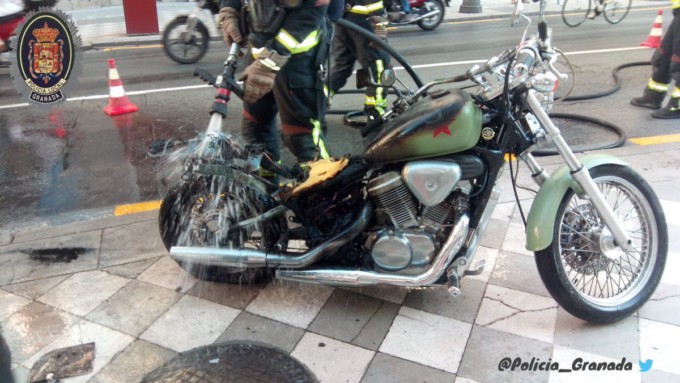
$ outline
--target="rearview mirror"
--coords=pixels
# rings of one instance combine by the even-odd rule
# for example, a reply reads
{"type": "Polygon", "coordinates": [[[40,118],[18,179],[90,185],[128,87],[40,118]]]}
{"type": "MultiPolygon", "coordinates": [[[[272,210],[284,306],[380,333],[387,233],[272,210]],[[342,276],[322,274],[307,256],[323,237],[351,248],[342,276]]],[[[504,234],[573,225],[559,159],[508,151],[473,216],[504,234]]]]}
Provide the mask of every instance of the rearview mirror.
{"type": "Polygon", "coordinates": [[[387,86],[391,86],[395,83],[396,79],[396,75],[395,71],[391,68],[386,68],[388,69],[384,69],[380,76],[380,81],[382,85],[387,86]]]}

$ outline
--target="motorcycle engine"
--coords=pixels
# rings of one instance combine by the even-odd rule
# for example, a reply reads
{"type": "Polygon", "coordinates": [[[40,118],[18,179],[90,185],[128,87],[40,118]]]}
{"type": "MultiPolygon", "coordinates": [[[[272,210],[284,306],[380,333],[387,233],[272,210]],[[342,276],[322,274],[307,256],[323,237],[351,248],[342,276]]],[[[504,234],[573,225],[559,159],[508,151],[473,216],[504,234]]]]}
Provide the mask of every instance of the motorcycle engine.
{"type": "MultiPolygon", "coordinates": [[[[398,272],[402,274],[419,274],[430,265],[444,237],[444,226],[452,223],[455,218],[454,201],[461,196],[459,181],[460,173],[451,174],[448,170],[457,168],[457,164],[449,163],[442,174],[446,175],[444,185],[426,177],[412,177],[426,189],[432,192],[444,192],[443,201],[427,207],[420,198],[416,198],[412,192],[419,185],[406,184],[402,175],[395,171],[385,173],[372,177],[367,186],[368,194],[376,205],[376,213],[379,229],[370,235],[365,245],[375,266],[379,271],[398,272]]],[[[405,172],[406,180],[412,181],[405,172]]]]}

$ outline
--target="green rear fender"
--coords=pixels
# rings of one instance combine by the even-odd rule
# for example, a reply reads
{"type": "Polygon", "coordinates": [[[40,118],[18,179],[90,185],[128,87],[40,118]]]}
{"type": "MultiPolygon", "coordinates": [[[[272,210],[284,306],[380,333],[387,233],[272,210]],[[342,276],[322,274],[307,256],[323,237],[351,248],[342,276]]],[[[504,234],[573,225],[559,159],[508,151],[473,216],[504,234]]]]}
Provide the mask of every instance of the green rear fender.
{"type": "MultiPolygon", "coordinates": [[[[542,250],[546,248],[552,243],[554,230],[555,221],[558,211],[559,205],[567,190],[571,188],[579,193],[581,192],[579,185],[574,181],[570,174],[570,170],[566,164],[554,172],[546,182],[544,182],[533,202],[527,220],[526,243],[527,250],[534,252],[542,250]]],[[[587,169],[591,169],[597,166],[607,164],[628,165],[626,162],[616,157],[604,154],[595,154],[583,157],[579,159],[582,165],[587,169]]]]}

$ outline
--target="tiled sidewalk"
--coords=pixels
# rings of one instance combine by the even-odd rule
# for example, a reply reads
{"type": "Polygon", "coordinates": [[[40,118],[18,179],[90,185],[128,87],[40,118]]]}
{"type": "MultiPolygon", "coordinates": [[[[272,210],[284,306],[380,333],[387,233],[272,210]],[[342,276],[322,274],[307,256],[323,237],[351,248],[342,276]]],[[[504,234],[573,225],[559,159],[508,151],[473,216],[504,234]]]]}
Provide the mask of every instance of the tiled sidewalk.
{"type": "MultiPolygon", "coordinates": [[[[19,383],[25,383],[29,369],[46,351],[93,341],[97,344],[94,371],[86,376],[67,379],[63,382],[135,382],[180,352],[199,346],[230,340],[256,340],[281,348],[308,366],[321,382],[593,382],[680,382],[680,260],[680,207],[679,144],[643,148],[629,147],[613,151],[628,160],[652,184],[662,198],[669,224],[671,251],[662,283],[654,296],[637,315],[603,327],[582,322],[563,311],[548,294],[538,276],[532,255],[524,249],[524,230],[514,205],[507,172],[501,182],[503,194],[476,259],[486,259],[485,273],[462,280],[462,296],[453,299],[444,288],[408,289],[392,287],[346,289],[278,282],[255,286],[235,286],[201,282],[187,275],[167,255],[158,238],[155,212],[45,228],[0,237],[0,325],[13,353],[13,367],[19,383]],[[589,362],[632,362],[632,371],[615,372],[499,371],[498,364],[504,357],[556,362],[568,369],[577,357],[589,362]],[[29,255],[33,249],[78,248],[78,257],[67,262],[42,262],[29,255]],[[653,359],[652,370],[641,374],[637,360],[653,359]]],[[[520,176],[520,184],[530,185],[526,170],[520,176]]],[[[523,205],[528,208],[530,194],[522,190],[523,205]]],[[[555,158],[540,161],[546,164],[556,164],[555,158]]]]}

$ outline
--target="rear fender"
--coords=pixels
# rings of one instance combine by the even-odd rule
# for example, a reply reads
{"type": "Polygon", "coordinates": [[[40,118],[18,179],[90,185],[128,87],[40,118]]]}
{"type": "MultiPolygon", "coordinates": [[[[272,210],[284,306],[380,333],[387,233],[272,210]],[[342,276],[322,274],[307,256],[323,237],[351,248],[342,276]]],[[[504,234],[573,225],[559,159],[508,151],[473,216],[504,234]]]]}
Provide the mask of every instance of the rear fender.
{"type": "MultiPolygon", "coordinates": [[[[527,250],[534,252],[542,250],[546,248],[552,243],[553,239],[555,221],[561,201],[568,189],[572,189],[580,194],[581,190],[580,186],[574,181],[570,174],[570,170],[567,165],[563,165],[550,176],[548,180],[544,182],[534,200],[527,220],[526,237],[526,246],[527,250]]],[[[591,169],[597,166],[608,164],[613,164],[627,166],[628,163],[614,156],[603,154],[595,154],[580,158],[581,163],[586,169],[591,169]]]]}

